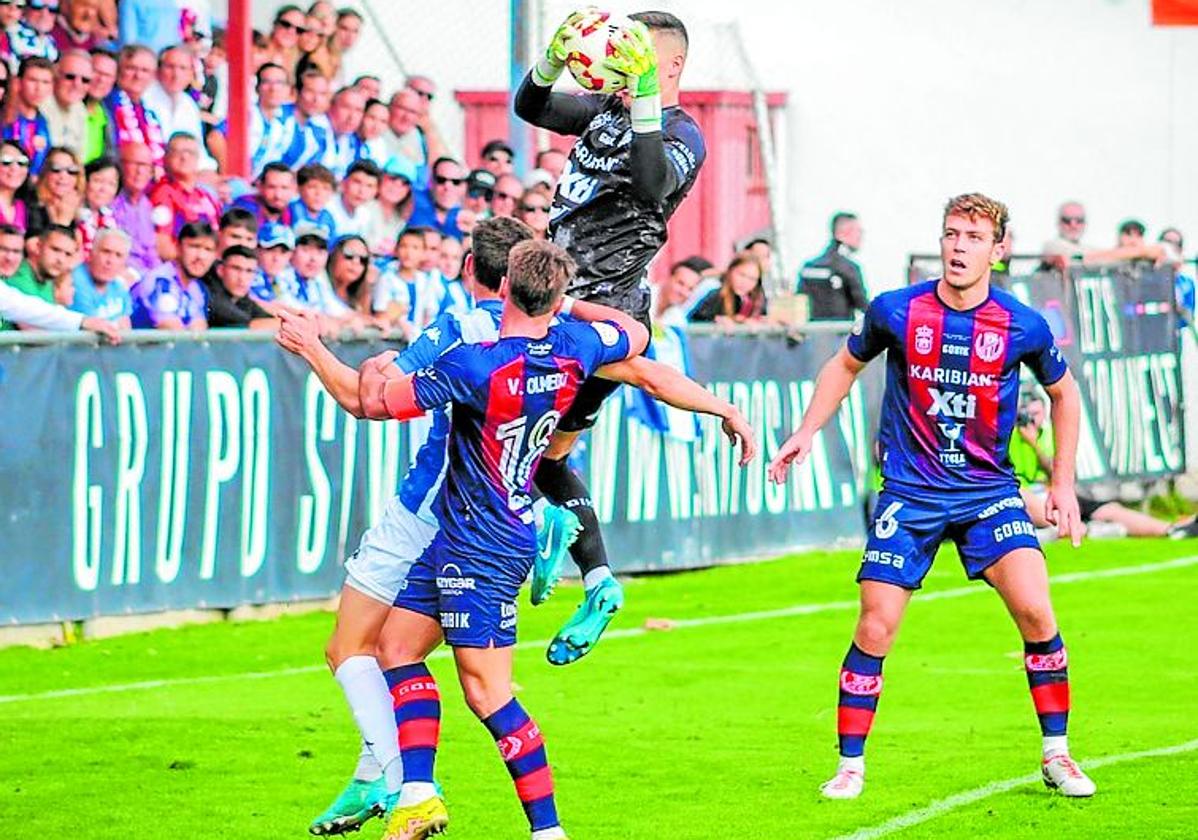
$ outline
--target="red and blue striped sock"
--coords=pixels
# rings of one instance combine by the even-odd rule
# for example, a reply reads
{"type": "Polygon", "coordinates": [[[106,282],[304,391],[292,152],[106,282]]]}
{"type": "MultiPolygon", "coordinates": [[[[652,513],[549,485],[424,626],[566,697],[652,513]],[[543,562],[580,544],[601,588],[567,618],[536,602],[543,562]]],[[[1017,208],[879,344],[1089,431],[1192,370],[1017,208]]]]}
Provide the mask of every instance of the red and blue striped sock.
{"type": "Polygon", "coordinates": [[[883,684],[882,673],[883,657],[878,657],[865,653],[853,642],[845,656],[839,676],[838,731],[840,755],[846,758],[854,758],[863,756],[865,742],[874,718],[883,684]]]}
{"type": "Polygon", "coordinates": [[[1066,736],[1070,699],[1066,649],[1059,633],[1051,639],[1043,642],[1025,642],[1025,667],[1029,686],[1043,736],[1047,738],[1066,736]]]}
{"type": "Polygon", "coordinates": [[[554,798],[554,786],[541,732],[534,721],[526,713],[517,700],[513,699],[503,707],[482,721],[494,738],[515,785],[516,790],[533,832],[555,827],[559,824],[554,798]]]}
{"type": "Polygon", "coordinates": [[[424,662],[391,668],[384,673],[392,698],[403,768],[404,783],[422,782],[432,784],[434,777],[434,766],[439,737],[441,709],[438,685],[424,662]]]}

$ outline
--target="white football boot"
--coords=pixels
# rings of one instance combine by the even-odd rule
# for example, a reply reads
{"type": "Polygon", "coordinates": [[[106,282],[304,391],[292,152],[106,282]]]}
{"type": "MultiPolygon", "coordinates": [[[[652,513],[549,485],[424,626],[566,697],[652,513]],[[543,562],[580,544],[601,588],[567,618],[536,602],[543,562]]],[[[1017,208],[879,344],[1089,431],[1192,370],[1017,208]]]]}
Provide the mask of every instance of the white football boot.
{"type": "Polygon", "coordinates": [[[1044,757],[1042,767],[1043,781],[1048,788],[1058,790],[1061,794],[1071,797],[1091,797],[1096,791],[1096,785],[1080,768],[1076,762],[1066,753],[1054,753],[1044,757]]]}
{"type": "Polygon", "coordinates": [[[846,759],[842,758],[838,766],[837,771],[833,778],[821,785],[820,790],[824,797],[834,799],[854,799],[861,795],[864,785],[864,763],[860,758],[854,759],[846,759]]]}

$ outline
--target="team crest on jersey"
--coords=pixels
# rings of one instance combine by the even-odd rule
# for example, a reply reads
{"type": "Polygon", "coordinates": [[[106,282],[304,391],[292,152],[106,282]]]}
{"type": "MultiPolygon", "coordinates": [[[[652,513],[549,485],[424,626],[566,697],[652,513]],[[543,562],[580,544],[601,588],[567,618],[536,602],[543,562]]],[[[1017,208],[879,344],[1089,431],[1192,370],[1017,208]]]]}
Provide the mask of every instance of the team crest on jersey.
{"type": "Polygon", "coordinates": [[[925,355],[931,353],[934,341],[934,330],[929,326],[921,325],[916,327],[915,332],[915,349],[918,354],[925,355]]]}
{"type": "Polygon", "coordinates": [[[1000,334],[987,331],[979,334],[976,338],[974,344],[974,351],[981,360],[988,363],[992,362],[1001,357],[1005,349],[1005,340],[1000,334]]]}
{"type": "Polygon", "coordinates": [[[438,327],[430,326],[424,331],[426,335],[432,343],[439,344],[441,340],[441,331],[438,327]]]}

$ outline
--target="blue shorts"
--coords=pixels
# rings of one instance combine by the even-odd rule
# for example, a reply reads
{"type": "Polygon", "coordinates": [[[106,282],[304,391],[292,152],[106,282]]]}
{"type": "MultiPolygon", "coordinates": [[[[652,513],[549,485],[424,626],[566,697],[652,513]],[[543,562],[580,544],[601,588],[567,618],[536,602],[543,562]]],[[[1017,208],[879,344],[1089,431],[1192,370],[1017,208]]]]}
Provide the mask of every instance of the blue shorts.
{"type": "Polygon", "coordinates": [[[982,578],[986,569],[1013,550],[1023,548],[1042,550],[1017,488],[991,495],[956,498],[947,493],[933,498],[886,490],[879,495],[857,581],[876,580],[912,590],[920,588],[941,544],[947,539],[954,541],[969,580],[982,578]]]}
{"type": "Polygon", "coordinates": [[[516,578],[511,574],[497,575],[492,567],[475,562],[449,550],[440,538],[433,541],[411,568],[394,601],[394,605],[439,620],[446,643],[453,647],[483,648],[512,646],[516,643],[517,599],[519,588],[531,565],[531,557],[523,574],[516,578]]]}

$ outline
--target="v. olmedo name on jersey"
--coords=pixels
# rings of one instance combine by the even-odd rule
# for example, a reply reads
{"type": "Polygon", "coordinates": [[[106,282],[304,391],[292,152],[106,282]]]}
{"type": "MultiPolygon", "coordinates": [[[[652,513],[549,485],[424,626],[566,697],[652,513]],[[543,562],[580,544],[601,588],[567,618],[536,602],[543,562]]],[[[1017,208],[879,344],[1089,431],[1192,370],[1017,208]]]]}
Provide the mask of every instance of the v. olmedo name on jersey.
{"type": "Polygon", "coordinates": [[[879,431],[885,482],[927,487],[930,483],[948,490],[985,486],[993,492],[995,483],[1017,485],[1007,454],[1017,412],[1020,363],[1027,364],[1042,385],[1051,385],[1066,373],[1066,364],[1043,317],[1004,291],[992,288],[986,301],[970,311],[954,311],[939,300],[935,280],[878,296],[847,343],[850,354],[864,362],[887,350],[887,385],[879,431]]]}

